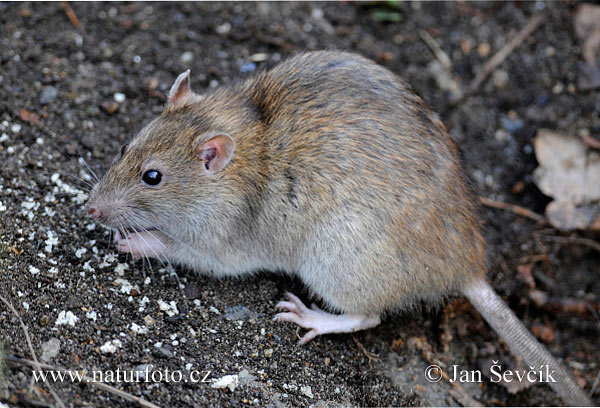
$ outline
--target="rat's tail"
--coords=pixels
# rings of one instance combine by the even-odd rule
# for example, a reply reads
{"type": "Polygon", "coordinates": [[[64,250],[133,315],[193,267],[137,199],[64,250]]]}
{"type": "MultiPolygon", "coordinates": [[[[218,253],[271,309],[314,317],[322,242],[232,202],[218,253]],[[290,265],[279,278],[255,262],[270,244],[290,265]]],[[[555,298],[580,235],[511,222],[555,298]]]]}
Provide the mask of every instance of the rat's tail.
{"type": "Polygon", "coordinates": [[[503,339],[508,345],[513,353],[517,355],[527,364],[537,370],[542,370],[546,365],[556,382],[550,378],[548,383],[561,397],[568,404],[574,406],[593,406],[592,401],[574,381],[565,367],[542,345],[536,339],[525,327],[512,311],[496,293],[490,285],[483,279],[478,279],[466,285],[463,292],[472,304],[492,327],[503,339]]]}

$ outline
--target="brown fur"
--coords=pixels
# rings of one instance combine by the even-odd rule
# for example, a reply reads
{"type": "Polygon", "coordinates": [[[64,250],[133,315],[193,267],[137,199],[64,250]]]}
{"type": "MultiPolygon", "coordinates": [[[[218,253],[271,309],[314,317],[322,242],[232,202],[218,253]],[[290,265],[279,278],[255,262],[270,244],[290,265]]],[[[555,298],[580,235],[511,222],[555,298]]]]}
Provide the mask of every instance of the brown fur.
{"type": "MultiPolygon", "coordinates": [[[[478,296],[489,298],[494,291],[485,283],[485,250],[473,194],[469,190],[460,165],[456,147],[443,126],[396,75],[357,55],[340,52],[312,52],[296,55],[273,68],[199,97],[189,91],[189,72],[180,75],[169,96],[168,108],[133,140],[94,189],[88,205],[92,214],[107,225],[124,231],[128,228],[151,230],[146,239],[157,238],[168,260],[214,276],[236,276],[264,269],[297,275],[331,309],[368,318],[388,311],[410,307],[420,301],[436,302],[451,294],[466,294],[501,333],[519,333],[513,340],[518,354],[531,364],[560,365],[532,338],[505,305],[500,313],[497,300],[492,310],[478,296]],[[225,135],[223,141],[233,139],[236,150],[225,168],[215,174],[208,174],[197,148],[217,133],[225,135]],[[152,188],[141,182],[143,172],[150,169],[160,170],[164,182],[152,188]]],[[[567,401],[582,404],[590,402],[562,368],[560,384],[553,385],[567,401]]],[[[371,327],[380,321],[376,317],[363,327],[371,327]]]]}
{"type": "Polygon", "coordinates": [[[119,197],[138,210],[136,215],[124,213],[121,223],[133,215],[141,226],[161,226],[192,247],[208,233],[222,237],[221,250],[250,241],[249,249],[257,257],[271,257],[275,265],[289,273],[296,273],[305,259],[317,257],[301,278],[332,307],[340,311],[379,313],[397,307],[406,307],[419,300],[436,301],[448,294],[459,291],[464,282],[485,272],[485,252],[473,201],[459,164],[456,148],[442,126],[398,77],[364,58],[341,52],[316,52],[297,55],[272,69],[200,97],[183,106],[170,107],[140,133],[106,175],[94,195],[114,202],[119,197]],[[234,159],[222,173],[212,178],[201,175],[201,164],[192,150],[201,135],[211,131],[227,132],[236,142],[234,159]],[[138,183],[146,163],[157,161],[166,180],[160,188],[149,188],[138,183]],[[319,262],[328,263],[355,259],[355,267],[317,269],[319,262]],[[318,243],[327,250],[314,254],[313,247],[318,243]],[[186,230],[186,225],[197,225],[201,231],[186,230]]]}

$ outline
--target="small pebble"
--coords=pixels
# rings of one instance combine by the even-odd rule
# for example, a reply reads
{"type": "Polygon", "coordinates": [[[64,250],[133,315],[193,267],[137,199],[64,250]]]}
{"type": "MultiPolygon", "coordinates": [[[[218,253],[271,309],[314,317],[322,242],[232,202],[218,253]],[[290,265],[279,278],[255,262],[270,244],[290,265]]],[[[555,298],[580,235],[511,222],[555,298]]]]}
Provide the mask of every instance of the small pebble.
{"type": "Polygon", "coordinates": [[[509,76],[507,72],[503,70],[497,70],[493,72],[492,77],[494,85],[499,89],[504,89],[508,83],[509,80],[509,76]]]}
{"type": "Polygon", "coordinates": [[[243,73],[252,72],[256,68],[256,64],[253,62],[247,62],[240,67],[240,72],[243,73]]]}
{"type": "Polygon", "coordinates": [[[186,52],[184,52],[180,57],[180,61],[182,64],[186,64],[190,63],[193,59],[194,58],[194,54],[192,52],[188,51],[186,52]]]}
{"type": "Polygon", "coordinates": [[[216,27],[215,31],[219,34],[223,35],[229,33],[231,29],[231,24],[228,22],[225,23],[216,27]]]}
{"type": "Polygon", "coordinates": [[[267,60],[268,58],[268,54],[264,53],[257,53],[250,56],[250,61],[255,62],[263,62],[267,60]]]}
{"type": "Polygon", "coordinates": [[[47,86],[42,92],[39,99],[40,104],[45,105],[50,103],[54,101],[57,97],[58,93],[57,89],[51,86],[47,86]]]}
{"type": "Polygon", "coordinates": [[[301,393],[309,398],[313,398],[314,397],[311,389],[309,386],[302,386],[300,389],[300,391],[301,393]]]}
{"type": "Polygon", "coordinates": [[[116,93],[114,93],[113,97],[115,101],[115,102],[119,103],[123,103],[124,102],[126,98],[125,94],[118,92],[116,93]]]}
{"type": "Polygon", "coordinates": [[[557,94],[557,95],[563,92],[564,88],[564,85],[560,82],[558,82],[552,89],[553,94],[557,94]]]}
{"type": "Polygon", "coordinates": [[[491,50],[491,47],[489,43],[485,42],[478,45],[477,50],[480,56],[485,57],[486,57],[490,54],[491,50]]]}
{"type": "Polygon", "coordinates": [[[60,348],[60,340],[56,338],[52,338],[41,345],[42,350],[42,354],[40,360],[44,362],[48,362],[58,355],[60,348]]]}
{"type": "Polygon", "coordinates": [[[523,127],[524,123],[521,119],[517,119],[503,118],[502,120],[502,124],[505,130],[506,129],[509,133],[513,133],[515,132],[523,127]]]}
{"type": "Polygon", "coordinates": [[[119,108],[119,104],[115,102],[109,101],[104,101],[100,103],[100,108],[108,114],[113,114],[117,112],[119,108]]]}
{"type": "Polygon", "coordinates": [[[162,358],[171,358],[173,357],[173,353],[167,348],[163,347],[158,347],[153,350],[153,354],[155,357],[162,358]]]}
{"type": "Polygon", "coordinates": [[[11,131],[14,133],[19,133],[21,130],[21,125],[19,124],[13,124],[11,127],[11,131]]]}
{"type": "Polygon", "coordinates": [[[322,9],[316,8],[312,10],[311,15],[312,17],[316,19],[320,19],[323,17],[324,13],[322,9]]]}

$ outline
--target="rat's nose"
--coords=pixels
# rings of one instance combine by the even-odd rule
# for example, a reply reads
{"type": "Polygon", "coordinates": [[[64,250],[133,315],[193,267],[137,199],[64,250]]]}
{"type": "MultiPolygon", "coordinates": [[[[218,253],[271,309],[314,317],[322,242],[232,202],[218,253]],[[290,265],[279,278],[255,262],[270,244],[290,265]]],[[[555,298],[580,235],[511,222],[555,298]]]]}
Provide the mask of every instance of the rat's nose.
{"type": "Polygon", "coordinates": [[[103,218],[103,214],[101,210],[96,207],[92,207],[94,206],[88,208],[88,213],[96,220],[100,220],[103,218]]]}

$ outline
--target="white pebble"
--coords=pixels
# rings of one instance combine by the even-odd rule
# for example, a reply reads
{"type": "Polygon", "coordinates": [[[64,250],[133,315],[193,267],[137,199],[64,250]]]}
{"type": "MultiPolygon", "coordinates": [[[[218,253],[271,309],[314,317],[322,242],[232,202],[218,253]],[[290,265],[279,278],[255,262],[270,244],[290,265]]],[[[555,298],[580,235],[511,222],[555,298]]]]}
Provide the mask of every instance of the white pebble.
{"type": "Polygon", "coordinates": [[[312,17],[316,19],[320,19],[322,18],[324,14],[322,9],[316,8],[312,10],[311,15],[312,17]]]}
{"type": "Polygon", "coordinates": [[[121,286],[120,288],[120,292],[122,293],[129,294],[134,288],[131,284],[131,283],[124,279],[119,278],[115,280],[116,284],[121,286]]]}
{"type": "Polygon", "coordinates": [[[120,263],[116,266],[115,271],[118,274],[116,275],[122,276],[124,275],[124,271],[128,269],[129,268],[128,264],[122,263],[120,263]]]}
{"type": "Polygon", "coordinates": [[[263,62],[267,60],[268,58],[268,54],[264,53],[257,53],[250,56],[250,61],[255,62],[263,62]]]}
{"type": "Polygon", "coordinates": [[[234,391],[236,387],[237,387],[239,383],[239,379],[238,375],[227,375],[217,379],[213,380],[213,384],[211,384],[212,389],[213,388],[222,389],[227,388],[231,391],[234,391]]]}
{"type": "Polygon", "coordinates": [[[313,394],[311,388],[308,386],[302,386],[300,389],[301,393],[306,396],[310,398],[313,398],[313,394]]]}
{"type": "Polygon", "coordinates": [[[119,103],[123,103],[124,102],[126,98],[125,94],[117,92],[118,93],[114,93],[113,97],[115,101],[115,102],[119,103]]]}
{"type": "Polygon", "coordinates": [[[20,132],[22,127],[21,126],[20,124],[13,124],[11,127],[11,131],[14,133],[18,133],[20,132]]]}
{"type": "Polygon", "coordinates": [[[188,51],[186,52],[184,52],[180,57],[180,61],[182,64],[186,64],[190,63],[193,59],[194,58],[194,54],[192,52],[188,51]]]}
{"type": "Polygon", "coordinates": [[[231,29],[231,24],[228,22],[225,23],[216,27],[215,31],[219,34],[227,34],[231,29]]]}
{"type": "Polygon", "coordinates": [[[79,320],[77,316],[75,315],[70,311],[61,311],[59,314],[58,318],[55,323],[55,325],[70,325],[68,326],[74,327],[75,323],[79,320]]]}
{"type": "Polygon", "coordinates": [[[158,303],[159,307],[160,310],[165,312],[168,316],[173,316],[179,314],[179,312],[175,301],[171,301],[168,303],[164,301],[160,298],[157,303],[158,303]]]}
{"type": "Polygon", "coordinates": [[[148,328],[146,326],[142,326],[138,325],[135,323],[131,323],[130,330],[135,333],[140,334],[145,334],[148,332],[148,328]]]}
{"type": "Polygon", "coordinates": [[[87,249],[86,248],[80,248],[75,252],[75,256],[80,259],[84,253],[85,254],[87,251],[87,249]]]}
{"type": "Polygon", "coordinates": [[[104,345],[100,347],[100,351],[103,353],[109,353],[114,354],[117,350],[117,349],[122,347],[122,343],[120,340],[116,339],[116,340],[109,341],[104,344],[104,345]]]}

